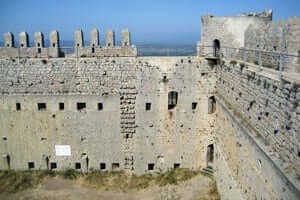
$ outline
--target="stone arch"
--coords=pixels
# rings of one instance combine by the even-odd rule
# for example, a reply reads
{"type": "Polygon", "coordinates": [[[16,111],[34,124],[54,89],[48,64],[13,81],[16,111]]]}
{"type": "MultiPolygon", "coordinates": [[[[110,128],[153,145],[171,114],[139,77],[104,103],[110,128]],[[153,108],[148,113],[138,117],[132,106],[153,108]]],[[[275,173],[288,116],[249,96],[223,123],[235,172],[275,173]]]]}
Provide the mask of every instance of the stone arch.
{"type": "Polygon", "coordinates": [[[213,42],[213,52],[214,56],[213,54],[214,57],[219,57],[220,55],[220,51],[221,45],[219,40],[217,39],[216,38],[213,42]]]}

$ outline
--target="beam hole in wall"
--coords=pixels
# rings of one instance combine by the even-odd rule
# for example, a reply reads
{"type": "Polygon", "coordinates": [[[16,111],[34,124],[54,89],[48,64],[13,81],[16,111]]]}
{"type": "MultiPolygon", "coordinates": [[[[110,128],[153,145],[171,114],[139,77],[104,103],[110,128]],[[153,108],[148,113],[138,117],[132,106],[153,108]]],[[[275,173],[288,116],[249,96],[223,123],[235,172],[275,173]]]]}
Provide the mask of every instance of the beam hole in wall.
{"type": "Polygon", "coordinates": [[[81,163],[80,162],[76,162],[75,165],[75,169],[81,169],[81,163]]]}
{"type": "Polygon", "coordinates": [[[103,109],[103,103],[98,103],[98,111],[102,111],[103,109]]]}
{"type": "Polygon", "coordinates": [[[276,129],[273,131],[274,135],[278,134],[279,130],[277,129],[276,129]]]}
{"type": "Polygon", "coordinates": [[[86,103],[82,102],[78,102],[77,105],[77,110],[80,111],[85,109],[86,107],[86,103]]]}
{"type": "Polygon", "coordinates": [[[37,104],[38,108],[39,111],[43,111],[46,110],[46,103],[39,103],[37,104]]]}
{"type": "Polygon", "coordinates": [[[178,97],[178,93],[176,91],[172,91],[168,93],[168,109],[170,110],[175,108],[177,104],[178,97]]]}
{"type": "Polygon", "coordinates": [[[6,138],[8,137],[4,136],[2,137],[3,141],[6,141],[8,139],[6,138]]]}
{"type": "Polygon", "coordinates": [[[28,162],[28,168],[31,169],[35,168],[35,166],[34,162],[28,162]]]}
{"type": "Polygon", "coordinates": [[[174,169],[180,168],[180,163],[174,163],[173,168],[174,166],[174,169]]]}
{"type": "Polygon", "coordinates": [[[112,170],[116,170],[119,169],[120,166],[119,163],[112,163],[112,170]]]}
{"type": "Polygon", "coordinates": [[[100,163],[100,170],[105,170],[106,168],[106,163],[100,163]]]}
{"type": "Polygon", "coordinates": [[[59,110],[62,111],[64,110],[64,104],[65,103],[61,102],[59,104],[59,110]]]}
{"type": "Polygon", "coordinates": [[[148,170],[150,171],[154,170],[154,168],[155,164],[153,163],[149,163],[148,166],[148,170]]]}
{"type": "Polygon", "coordinates": [[[195,110],[197,107],[197,102],[193,102],[192,105],[192,110],[195,110]]]}
{"type": "Polygon", "coordinates": [[[150,111],[151,109],[151,103],[146,103],[145,107],[146,105],[146,111],[150,111]]]}
{"type": "Polygon", "coordinates": [[[53,169],[57,169],[57,163],[56,162],[52,162],[51,161],[50,166],[51,171],[53,169]]]}
{"type": "Polygon", "coordinates": [[[21,111],[21,104],[20,103],[16,103],[16,111],[21,111]]]}

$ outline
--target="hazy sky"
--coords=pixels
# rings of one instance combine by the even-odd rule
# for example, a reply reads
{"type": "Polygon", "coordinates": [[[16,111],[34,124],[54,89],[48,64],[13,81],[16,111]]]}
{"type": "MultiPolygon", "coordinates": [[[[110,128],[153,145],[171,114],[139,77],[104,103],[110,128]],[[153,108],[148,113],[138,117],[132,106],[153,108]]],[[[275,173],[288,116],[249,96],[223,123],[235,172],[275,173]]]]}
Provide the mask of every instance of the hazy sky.
{"type": "Polygon", "coordinates": [[[239,14],[245,12],[260,12],[269,8],[273,9],[274,13],[274,20],[286,19],[292,16],[300,16],[300,0],[251,0],[247,1],[243,0],[210,0],[206,1],[196,0],[94,0],[0,0],[0,29],[1,41],[4,33],[10,31],[14,33],[16,38],[19,32],[27,30],[32,41],[34,32],[42,31],[47,39],[50,31],[55,29],[59,31],[61,40],[73,40],[73,31],[80,28],[84,31],[86,41],[89,37],[89,33],[91,29],[97,27],[100,31],[100,37],[104,38],[104,33],[107,29],[111,28],[116,31],[117,40],[119,40],[120,30],[127,27],[132,33],[132,38],[133,42],[156,43],[164,42],[173,43],[188,43],[192,44],[200,39],[201,16],[207,14],[212,14],[216,16],[229,16],[239,14]]]}

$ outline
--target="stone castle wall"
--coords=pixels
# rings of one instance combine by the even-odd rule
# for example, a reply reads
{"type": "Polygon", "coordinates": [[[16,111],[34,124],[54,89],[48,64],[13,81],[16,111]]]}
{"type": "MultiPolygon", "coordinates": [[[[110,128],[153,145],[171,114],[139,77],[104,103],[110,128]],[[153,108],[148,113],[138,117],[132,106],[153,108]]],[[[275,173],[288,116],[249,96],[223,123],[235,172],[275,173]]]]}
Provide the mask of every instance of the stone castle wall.
{"type": "Polygon", "coordinates": [[[206,156],[207,146],[214,143],[214,130],[215,114],[208,114],[208,97],[215,95],[215,69],[209,66],[205,59],[194,57],[180,57],[153,59],[153,63],[147,58],[129,58],[111,57],[109,58],[61,58],[41,59],[37,58],[29,59],[0,59],[1,73],[1,119],[1,139],[0,152],[3,156],[0,165],[0,169],[28,169],[28,162],[34,162],[36,169],[42,169],[51,168],[51,163],[56,163],[58,169],[75,168],[75,163],[81,163],[81,170],[100,169],[100,163],[105,163],[105,170],[117,169],[135,173],[164,170],[178,166],[197,169],[206,166],[206,156]],[[178,103],[174,109],[168,110],[168,94],[171,90],[178,92],[178,103]],[[57,156],[54,145],[69,145],[71,149],[71,156],[57,156]],[[46,109],[38,110],[38,103],[46,103],[46,109]],[[86,108],[78,110],[77,103],[86,103],[86,108]],[[151,104],[150,110],[146,110],[146,102],[151,104]],[[60,103],[64,103],[64,109],[60,110],[60,103]],[[22,107],[17,111],[17,102],[22,107]],[[153,169],[148,169],[149,165],[153,164],[153,169]],[[192,103],[196,103],[196,107],[192,108],[192,103]],[[7,160],[8,155],[10,160],[9,167],[7,160]],[[99,111],[99,102],[102,106],[99,111]]]}
{"type": "MultiPolygon", "coordinates": [[[[229,61],[225,61],[217,70],[217,125],[216,130],[217,138],[216,142],[217,150],[216,156],[217,160],[216,169],[216,175],[218,184],[223,191],[223,199],[231,199],[230,194],[237,194],[239,189],[244,199],[296,199],[299,197],[300,151],[299,125],[300,107],[299,102],[300,98],[299,79],[294,80],[293,83],[286,81],[281,81],[278,79],[279,75],[274,72],[275,76],[271,73],[265,71],[259,72],[257,66],[244,63],[238,63],[229,61]],[[229,169],[230,174],[226,176],[226,170],[223,171],[224,160],[229,169]],[[236,183],[231,183],[233,179],[236,183]],[[228,183],[228,187],[224,186],[228,183]]],[[[291,78],[286,77],[286,79],[291,80],[291,78]]]]}

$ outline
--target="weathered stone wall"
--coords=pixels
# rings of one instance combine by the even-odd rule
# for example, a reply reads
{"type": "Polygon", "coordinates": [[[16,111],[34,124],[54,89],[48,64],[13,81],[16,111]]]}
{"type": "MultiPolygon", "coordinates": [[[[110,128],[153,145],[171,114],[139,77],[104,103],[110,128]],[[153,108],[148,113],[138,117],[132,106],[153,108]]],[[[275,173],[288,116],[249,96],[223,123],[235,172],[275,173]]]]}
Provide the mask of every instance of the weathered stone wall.
{"type": "Polygon", "coordinates": [[[205,59],[194,57],[150,58],[129,58],[111,57],[109,58],[70,58],[32,59],[0,59],[0,90],[1,94],[0,115],[1,126],[0,133],[1,139],[0,152],[3,156],[0,162],[0,169],[7,169],[7,155],[10,159],[10,167],[14,169],[28,169],[28,162],[35,162],[35,169],[43,169],[47,167],[46,163],[56,162],[58,169],[74,168],[76,162],[80,162],[82,170],[89,168],[100,169],[100,163],[105,163],[107,171],[115,168],[119,163],[119,168],[129,172],[140,173],[163,170],[177,166],[192,168],[206,167],[206,147],[214,142],[214,130],[215,114],[208,114],[208,98],[215,93],[216,72],[214,68],[209,66],[205,59]],[[178,104],[174,109],[168,110],[168,91],[178,91],[178,104]],[[55,152],[55,145],[71,145],[71,156],[57,156],[55,152]],[[79,111],[76,105],[81,102],[86,102],[86,108],[79,111]],[[38,103],[46,103],[47,109],[42,111],[38,110],[38,103]],[[146,103],[151,103],[151,110],[146,110],[146,103]],[[64,110],[60,110],[58,105],[64,102],[64,110]],[[98,103],[102,103],[104,109],[98,110],[98,103]],[[148,170],[148,164],[154,164],[153,170],[148,170]],[[21,110],[17,111],[17,103],[21,104],[21,110]],[[196,108],[192,110],[192,103],[197,103],[196,108]]]}
{"type": "Polygon", "coordinates": [[[229,183],[229,188],[235,190],[239,188],[244,199],[297,199],[299,196],[300,180],[299,182],[300,168],[300,161],[299,157],[300,153],[299,145],[300,141],[299,133],[300,127],[299,83],[299,79],[294,79],[293,83],[278,79],[279,75],[274,71],[271,73],[264,71],[258,72],[257,66],[226,61],[219,66],[217,70],[217,127],[216,134],[217,140],[216,144],[218,150],[216,154],[217,161],[217,170],[216,177],[219,187],[225,199],[231,199],[228,192],[224,188],[224,184],[229,183]],[[222,163],[224,159],[230,170],[230,175],[223,175],[227,172],[218,163],[222,163]],[[231,183],[234,179],[235,184],[231,183]]]}
{"type": "Polygon", "coordinates": [[[212,53],[210,49],[205,48],[201,48],[201,46],[214,46],[214,40],[220,40],[220,46],[227,47],[240,48],[244,46],[244,34],[246,30],[250,25],[257,26],[265,24],[273,19],[268,16],[253,16],[245,15],[241,16],[225,17],[216,17],[210,15],[202,17],[202,33],[201,42],[198,43],[198,55],[207,55],[208,53],[212,53]]]}

